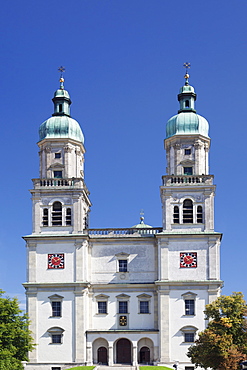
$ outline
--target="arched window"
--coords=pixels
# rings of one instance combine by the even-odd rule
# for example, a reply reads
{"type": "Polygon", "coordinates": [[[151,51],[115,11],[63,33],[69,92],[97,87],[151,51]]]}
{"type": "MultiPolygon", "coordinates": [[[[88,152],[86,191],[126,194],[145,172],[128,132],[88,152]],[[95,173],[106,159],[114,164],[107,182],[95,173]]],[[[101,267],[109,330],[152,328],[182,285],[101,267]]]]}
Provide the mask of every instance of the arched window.
{"type": "Polygon", "coordinates": [[[52,212],[52,225],[55,226],[62,226],[62,204],[59,202],[55,202],[53,203],[52,212]]]}
{"type": "Polygon", "coordinates": [[[197,223],[202,223],[203,221],[202,206],[197,206],[197,223]]]}
{"type": "Polygon", "coordinates": [[[183,203],[183,223],[193,223],[193,204],[191,200],[189,199],[185,199],[183,203]]]}
{"type": "Polygon", "coordinates": [[[173,221],[175,223],[179,223],[179,208],[178,206],[174,206],[173,221]]]}
{"type": "Polygon", "coordinates": [[[71,208],[67,208],[66,211],[66,223],[67,227],[69,225],[71,225],[71,208]]]}
{"type": "Polygon", "coordinates": [[[189,100],[186,100],[185,103],[185,107],[190,107],[189,100]]]}
{"type": "Polygon", "coordinates": [[[43,226],[46,227],[48,226],[48,209],[46,208],[44,209],[43,210],[43,226]]]}

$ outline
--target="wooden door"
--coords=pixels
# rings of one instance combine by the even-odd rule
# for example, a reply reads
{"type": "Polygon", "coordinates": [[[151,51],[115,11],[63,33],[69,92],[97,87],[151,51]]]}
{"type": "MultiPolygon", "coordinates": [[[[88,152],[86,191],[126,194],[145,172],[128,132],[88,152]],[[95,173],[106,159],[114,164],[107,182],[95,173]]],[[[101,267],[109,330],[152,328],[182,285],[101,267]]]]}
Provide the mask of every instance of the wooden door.
{"type": "Polygon", "coordinates": [[[132,363],[131,358],[131,344],[129,340],[127,339],[120,339],[117,343],[116,347],[117,355],[117,363],[122,364],[130,364],[132,363]]]}

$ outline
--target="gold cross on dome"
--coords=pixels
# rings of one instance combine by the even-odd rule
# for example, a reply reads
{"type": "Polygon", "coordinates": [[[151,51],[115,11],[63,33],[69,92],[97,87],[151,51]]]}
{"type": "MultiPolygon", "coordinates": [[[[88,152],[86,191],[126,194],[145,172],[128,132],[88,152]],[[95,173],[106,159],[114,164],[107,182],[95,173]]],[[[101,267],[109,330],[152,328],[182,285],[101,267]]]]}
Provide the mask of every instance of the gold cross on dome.
{"type": "Polygon", "coordinates": [[[65,73],[65,68],[62,66],[61,65],[58,69],[58,70],[61,74],[61,76],[64,71],[65,73]]]}
{"type": "Polygon", "coordinates": [[[191,64],[189,62],[185,62],[183,65],[185,69],[186,67],[186,75],[188,72],[189,67],[190,69],[191,64]]]}

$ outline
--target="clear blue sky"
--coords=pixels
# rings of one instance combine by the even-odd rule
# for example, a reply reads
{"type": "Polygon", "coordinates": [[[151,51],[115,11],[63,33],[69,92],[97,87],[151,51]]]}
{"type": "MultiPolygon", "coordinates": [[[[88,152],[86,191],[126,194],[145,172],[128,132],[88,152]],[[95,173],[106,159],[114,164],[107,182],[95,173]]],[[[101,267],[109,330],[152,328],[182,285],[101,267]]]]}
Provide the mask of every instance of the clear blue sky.
{"type": "Polygon", "coordinates": [[[203,1],[135,0],[74,0],[16,1],[10,0],[1,2],[0,22],[1,78],[0,82],[1,136],[0,152],[2,175],[1,183],[0,264],[0,287],[12,295],[17,295],[23,300],[26,261],[25,244],[21,236],[31,233],[31,202],[28,190],[32,187],[31,178],[38,177],[38,126],[53,113],[52,95],[59,85],[57,68],[61,65],[66,66],[65,87],[70,93],[73,103],[71,110],[72,116],[79,121],[85,135],[86,157],[85,177],[93,205],[91,212],[91,227],[129,227],[139,222],[140,209],[144,209],[146,223],[155,226],[161,226],[161,207],[159,188],[166,167],[163,140],[165,136],[165,122],[178,111],[177,93],[184,81],[183,62],[191,62],[190,81],[197,91],[197,112],[209,119],[212,142],[210,157],[210,173],[215,175],[216,191],[216,230],[224,233],[221,251],[222,278],[225,282],[223,294],[229,294],[233,291],[243,291],[247,297],[246,274],[246,187],[247,181],[246,164],[246,97],[247,75],[246,65],[247,53],[247,0],[234,1],[212,0],[203,1]]]}

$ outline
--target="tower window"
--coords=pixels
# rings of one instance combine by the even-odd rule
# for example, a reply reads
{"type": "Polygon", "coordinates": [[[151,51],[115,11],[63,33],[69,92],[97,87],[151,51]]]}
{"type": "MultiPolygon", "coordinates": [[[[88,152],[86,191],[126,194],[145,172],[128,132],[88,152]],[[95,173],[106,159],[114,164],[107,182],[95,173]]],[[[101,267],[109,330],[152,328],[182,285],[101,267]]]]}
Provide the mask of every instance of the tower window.
{"type": "Polygon", "coordinates": [[[185,315],[194,315],[195,313],[195,300],[193,299],[185,299],[185,315]]]}
{"type": "Polygon", "coordinates": [[[185,199],[183,203],[183,223],[193,223],[193,204],[191,200],[189,199],[185,199]]]}
{"type": "Polygon", "coordinates": [[[202,206],[198,206],[197,209],[197,223],[202,223],[203,221],[202,206]]]}
{"type": "Polygon", "coordinates": [[[62,204],[59,202],[55,202],[53,203],[52,212],[52,225],[55,226],[62,226],[62,204]]]}
{"type": "Polygon", "coordinates": [[[186,155],[190,155],[191,153],[191,149],[185,149],[184,154],[186,155]]]}
{"type": "Polygon", "coordinates": [[[184,167],[184,175],[192,175],[192,167],[184,167]]]}
{"type": "Polygon", "coordinates": [[[48,226],[48,210],[46,207],[43,211],[43,226],[46,227],[48,226]]]}
{"type": "Polygon", "coordinates": [[[61,158],[61,153],[57,152],[56,154],[55,152],[55,158],[61,158]]]}
{"type": "Polygon", "coordinates": [[[54,178],[62,178],[62,171],[54,171],[54,178]]]}
{"type": "Polygon", "coordinates": [[[66,211],[66,223],[67,227],[69,225],[71,225],[71,208],[67,208],[66,211]]]}
{"type": "Polygon", "coordinates": [[[59,113],[63,112],[62,111],[62,104],[59,104],[59,113]]]}
{"type": "Polygon", "coordinates": [[[119,272],[127,272],[127,261],[126,259],[124,260],[118,260],[119,266],[119,272]]]}
{"type": "Polygon", "coordinates": [[[52,303],[52,316],[55,317],[61,317],[61,301],[54,301],[50,302],[52,303]]]}
{"type": "Polygon", "coordinates": [[[175,223],[179,223],[179,208],[178,206],[174,206],[173,221],[175,223]]]}
{"type": "Polygon", "coordinates": [[[187,107],[185,108],[190,107],[189,100],[186,100],[185,103],[185,107],[187,107]]]}

